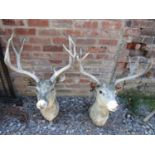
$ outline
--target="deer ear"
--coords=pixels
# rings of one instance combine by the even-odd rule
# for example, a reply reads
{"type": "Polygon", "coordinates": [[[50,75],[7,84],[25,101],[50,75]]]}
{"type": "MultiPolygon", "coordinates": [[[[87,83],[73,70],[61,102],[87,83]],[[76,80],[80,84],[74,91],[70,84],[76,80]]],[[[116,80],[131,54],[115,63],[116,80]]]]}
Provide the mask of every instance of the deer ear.
{"type": "Polygon", "coordinates": [[[138,50],[141,48],[141,44],[136,44],[135,49],[138,50]]]}

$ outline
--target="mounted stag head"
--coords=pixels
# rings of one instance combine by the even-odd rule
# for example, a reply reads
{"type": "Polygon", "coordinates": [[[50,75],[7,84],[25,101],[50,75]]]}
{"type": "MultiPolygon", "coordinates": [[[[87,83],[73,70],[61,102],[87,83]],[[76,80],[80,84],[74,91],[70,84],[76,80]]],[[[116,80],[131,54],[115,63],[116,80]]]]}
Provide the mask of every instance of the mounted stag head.
{"type": "MultiPolygon", "coordinates": [[[[117,93],[116,86],[119,84],[125,81],[132,80],[141,76],[148,72],[151,68],[152,67],[152,63],[150,59],[145,58],[141,56],[133,57],[129,58],[129,64],[130,72],[128,76],[120,79],[115,80],[112,85],[107,85],[106,83],[102,83],[94,76],[90,74],[85,71],[82,65],[82,63],[86,58],[89,54],[90,53],[86,53],[82,58],[81,56],[82,51],[81,49],[80,54],[77,54],[76,59],[79,65],[80,73],[85,76],[89,77],[96,85],[95,91],[96,93],[96,98],[95,103],[93,103],[89,110],[89,115],[92,120],[93,123],[98,126],[103,126],[106,122],[109,116],[109,112],[112,111],[112,112],[116,111],[118,107],[118,103],[116,99],[116,91],[117,93]],[[139,69],[142,67],[141,63],[145,64],[142,69],[139,69]]],[[[119,49],[120,51],[122,44],[123,46],[123,42],[121,41],[117,50],[119,49]]]]}
{"type": "Polygon", "coordinates": [[[14,34],[12,34],[10,38],[8,40],[5,54],[4,61],[7,66],[14,71],[28,76],[32,78],[36,83],[36,90],[38,102],[36,104],[37,107],[41,112],[45,119],[49,120],[47,121],[51,121],[58,115],[59,109],[59,105],[56,100],[56,93],[55,86],[57,78],[61,75],[66,71],[71,68],[73,62],[73,58],[75,58],[74,45],[74,44],[72,41],[71,37],[69,37],[69,50],[64,44],[63,46],[65,49],[69,54],[69,64],[59,70],[55,71],[54,69],[54,72],[50,79],[46,80],[40,80],[35,74],[30,72],[23,69],[21,65],[21,53],[22,53],[25,40],[26,39],[23,39],[22,44],[19,50],[19,52],[15,47],[13,41],[14,34]],[[9,54],[10,43],[11,45],[16,57],[17,65],[16,67],[11,64],[10,53],[9,54]]]}

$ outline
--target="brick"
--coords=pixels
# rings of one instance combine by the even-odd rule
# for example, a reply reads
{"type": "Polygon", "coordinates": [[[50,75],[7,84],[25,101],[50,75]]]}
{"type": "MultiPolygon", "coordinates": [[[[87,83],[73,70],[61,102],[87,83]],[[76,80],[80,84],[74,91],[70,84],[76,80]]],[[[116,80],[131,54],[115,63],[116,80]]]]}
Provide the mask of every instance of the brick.
{"type": "Polygon", "coordinates": [[[51,53],[47,53],[43,52],[45,53],[36,52],[32,52],[31,54],[31,58],[33,58],[40,59],[38,58],[43,59],[47,59],[51,58],[51,53]]]}
{"type": "Polygon", "coordinates": [[[96,59],[104,59],[109,60],[109,55],[105,54],[97,54],[96,57],[96,59]]]}
{"type": "Polygon", "coordinates": [[[99,42],[99,44],[106,45],[113,45],[113,46],[117,45],[117,42],[119,41],[115,40],[103,39],[100,39],[99,42]]]}
{"type": "Polygon", "coordinates": [[[68,42],[67,38],[57,37],[52,39],[53,41],[53,43],[58,44],[64,44],[68,43],[68,42]]]}
{"type": "Polygon", "coordinates": [[[138,28],[127,28],[125,31],[125,36],[139,36],[140,34],[140,29],[138,28]]]}
{"type": "Polygon", "coordinates": [[[141,35],[145,35],[154,37],[155,35],[155,30],[153,29],[141,29],[141,35]]]}
{"type": "Polygon", "coordinates": [[[91,88],[89,87],[85,87],[85,90],[81,88],[79,89],[77,89],[71,92],[70,94],[72,94],[72,96],[86,96],[91,95],[89,89],[91,88]],[[87,88],[87,89],[86,90],[86,88],[87,88]]]}
{"type": "Polygon", "coordinates": [[[84,29],[83,32],[84,36],[91,37],[102,37],[103,36],[101,32],[97,29],[90,29],[92,30],[88,29],[84,29]]]}
{"type": "Polygon", "coordinates": [[[90,52],[96,52],[94,53],[99,52],[106,52],[107,51],[107,47],[106,46],[104,47],[89,47],[87,51],[90,52]]]}
{"type": "Polygon", "coordinates": [[[102,64],[102,60],[98,61],[100,60],[93,59],[95,60],[88,60],[86,61],[85,59],[85,64],[89,66],[90,67],[96,68],[94,67],[98,66],[97,67],[101,65],[102,64]]]}
{"type": "Polygon", "coordinates": [[[57,36],[61,34],[61,32],[57,30],[53,29],[41,29],[43,30],[38,30],[38,34],[44,36],[57,36]]]}
{"type": "Polygon", "coordinates": [[[73,23],[73,27],[76,28],[80,28],[78,29],[83,28],[83,26],[84,20],[74,20],[73,23]]]}
{"type": "Polygon", "coordinates": [[[96,59],[101,59],[105,58],[105,54],[97,54],[96,57],[96,59]]]}
{"type": "Polygon", "coordinates": [[[60,96],[66,96],[66,94],[72,94],[73,91],[69,89],[64,88],[62,89],[55,89],[57,90],[57,94],[60,96]]]}
{"type": "Polygon", "coordinates": [[[123,62],[119,62],[118,64],[117,62],[117,69],[123,71],[125,69],[126,65],[127,64],[123,62]]]}
{"type": "Polygon", "coordinates": [[[41,51],[41,47],[39,46],[29,44],[25,44],[23,50],[30,51],[41,51]]]}
{"type": "Polygon", "coordinates": [[[155,22],[149,20],[145,20],[137,19],[136,20],[132,20],[132,27],[146,28],[154,28],[155,26],[155,22]]]}
{"type": "Polygon", "coordinates": [[[48,51],[55,52],[59,51],[59,52],[63,51],[63,47],[62,46],[58,46],[46,45],[47,46],[43,46],[43,51],[48,51]]]}
{"type": "Polygon", "coordinates": [[[51,73],[49,72],[45,73],[44,74],[44,79],[49,79],[51,77],[51,73]]]}
{"type": "Polygon", "coordinates": [[[29,43],[36,44],[50,44],[51,43],[50,38],[46,38],[36,37],[30,37],[29,39],[29,43]]]}
{"type": "Polygon", "coordinates": [[[70,35],[75,37],[79,37],[83,36],[83,33],[79,30],[75,30],[69,29],[71,30],[66,30],[64,31],[64,35],[70,35]]]}
{"type": "Polygon", "coordinates": [[[103,30],[107,31],[110,30],[117,30],[121,29],[122,25],[122,22],[119,20],[104,20],[102,23],[103,30]]]}
{"type": "Polygon", "coordinates": [[[77,39],[76,43],[78,44],[89,45],[97,43],[96,42],[96,40],[94,39],[77,39]]]}
{"type": "Polygon", "coordinates": [[[120,57],[118,61],[120,63],[127,63],[128,61],[128,57],[120,56],[120,57]]]}
{"type": "Polygon", "coordinates": [[[3,25],[16,26],[24,26],[24,24],[23,20],[15,19],[17,20],[11,19],[3,19],[2,21],[3,25]]]}
{"type": "Polygon", "coordinates": [[[83,27],[86,28],[90,29],[94,29],[98,27],[98,22],[96,21],[91,21],[93,22],[90,21],[86,21],[88,22],[84,22],[83,27]]]}
{"type": "Polygon", "coordinates": [[[143,25],[143,21],[141,20],[132,20],[132,24],[133,22],[132,27],[141,27],[143,25]]]}
{"type": "Polygon", "coordinates": [[[138,37],[133,37],[132,42],[137,42],[142,43],[144,41],[145,37],[146,36],[141,36],[141,35],[138,37]]]}
{"type": "Polygon", "coordinates": [[[62,19],[64,20],[60,19],[62,20],[53,20],[49,21],[51,22],[51,27],[58,28],[72,28],[72,20],[62,19]]]}
{"type": "Polygon", "coordinates": [[[80,91],[82,89],[83,90],[85,88],[90,88],[89,85],[89,83],[82,83],[82,85],[80,86],[76,84],[65,84],[66,87],[71,89],[73,92],[73,90],[81,88],[80,91]]]}
{"type": "Polygon", "coordinates": [[[12,33],[12,29],[1,29],[0,27],[0,35],[11,35],[12,33]]]}
{"type": "Polygon", "coordinates": [[[91,82],[87,79],[80,79],[80,83],[89,83],[91,82]]]}
{"type": "Polygon", "coordinates": [[[15,30],[16,34],[21,35],[35,35],[36,34],[36,30],[32,28],[33,29],[30,29],[26,28],[28,29],[24,28],[16,28],[15,30]]]}
{"type": "Polygon", "coordinates": [[[62,82],[65,83],[73,83],[73,79],[69,78],[67,78],[62,82]]]}
{"type": "Polygon", "coordinates": [[[62,63],[62,60],[49,60],[51,64],[58,64],[62,63]]]}
{"type": "Polygon", "coordinates": [[[89,53],[89,55],[85,58],[88,59],[94,59],[95,57],[93,53],[89,53]]]}
{"type": "Polygon", "coordinates": [[[23,52],[21,56],[23,59],[27,59],[31,58],[29,53],[23,52]]]}
{"type": "Polygon", "coordinates": [[[52,59],[60,60],[64,59],[68,59],[69,56],[67,52],[62,53],[64,52],[55,52],[57,53],[52,53],[52,57],[51,55],[52,59]]]}
{"type": "Polygon", "coordinates": [[[65,74],[66,76],[72,78],[76,78],[80,76],[80,73],[78,72],[79,73],[69,72],[65,74]]]}
{"type": "Polygon", "coordinates": [[[48,27],[49,25],[48,20],[44,19],[46,20],[40,19],[30,19],[28,20],[28,24],[29,26],[42,27],[48,27]]]}

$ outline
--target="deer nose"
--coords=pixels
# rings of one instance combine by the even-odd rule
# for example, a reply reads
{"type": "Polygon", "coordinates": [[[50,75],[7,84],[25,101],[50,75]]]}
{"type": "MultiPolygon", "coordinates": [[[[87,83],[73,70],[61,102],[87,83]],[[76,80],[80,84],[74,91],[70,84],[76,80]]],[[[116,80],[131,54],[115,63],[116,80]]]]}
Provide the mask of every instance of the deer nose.
{"type": "Polygon", "coordinates": [[[47,108],[47,102],[44,100],[39,100],[37,103],[37,107],[39,110],[43,110],[43,109],[47,108]]]}
{"type": "Polygon", "coordinates": [[[117,110],[118,108],[118,103],[114,100],[113,100],[108,103],[108,107],[109,111],[113,111],[113,112],[117,110]]]}

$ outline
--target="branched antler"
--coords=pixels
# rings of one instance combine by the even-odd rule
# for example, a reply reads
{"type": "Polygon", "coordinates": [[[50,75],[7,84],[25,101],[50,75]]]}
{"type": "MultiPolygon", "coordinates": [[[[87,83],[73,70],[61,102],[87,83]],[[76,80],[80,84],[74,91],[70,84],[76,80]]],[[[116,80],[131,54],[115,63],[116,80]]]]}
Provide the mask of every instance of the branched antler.
{"type": "Polygon", "coordinates": [[[115,75],[117,67],[117,63],[119,58],[121,54],[122,49],[125,43],[125,40],[123,38],[123,28],[120,33],[120,37],[118,45],[116,48],[116,55],[114,61],[114,65],[110,79],[110,82],[108,83],[113,83],[115,80],[115,75]]]}
{"type": "Polygon", "coordinates": [[[23,49],[25,41],[25,39],[23,39],[22,44],[18,52],[14,45],[13,41],[12,41],[14,36],[14,32],[8,40],[6,48],[6,52],[4,57],[4,61],[7,66],[14,71],[19,73],[27,75],[33,79],[37,82],[39,82],[39,78],[33,73],[30,72],[23,69],[21,65],[21,56],[23,49]],[[15,54],[17,63],[17,67],[13,66],[11,63],[9,50],[10,46],[10,44],[11,44],[13,51],[15,54]]]}
{"type": "Polygon", "coordinates": [[[69,35],[69,50],[64,44],[63,46],[65,50],[69,53],[69,61],[68,65],[67,65],[59,70],[57,71],[54,70],[54,73],[50,79],[52,81],[53,81],[66,71],[71,67],[73,62],[76,55],[76,46],[71,37],[69,35]]]}
{"type": "Polygon", "coordinates": [[[115,82],[115,86],[119,83],[126,81],[132,80],[141,76],[148,72],[151,68],[152,66],[152,60],[150,59],[148,59],[144,57],[140,56],[136,56],[136,57],[129,58],[129,70],[130,72],[127,77],[121,78],[116,80],[115,82]],[[138,72],[140,68],[140,63],[147,63],[147,64],[143,70],[139,72],[138,72]],[[133,60],[135,59],[136,59],[134,63],[133,60]]]}
{"type": "Polygon", "coordinates": [[[76,57],[79,64],[81,74],[82,74],[90,78],[94,81],[96,82],[94,83],[98,83],[96,84],[100,85],[100,81],[94,76],[90,74],[85,71],[82,65],[82,63],[86,58],[89,54],[90,53],[86,53],[83,57],[80,58],[81,55],[82,57],[82,52],[83,54],[82,49],[80,49],[80,55],[76,54],[78,55],[76,57]]]}

